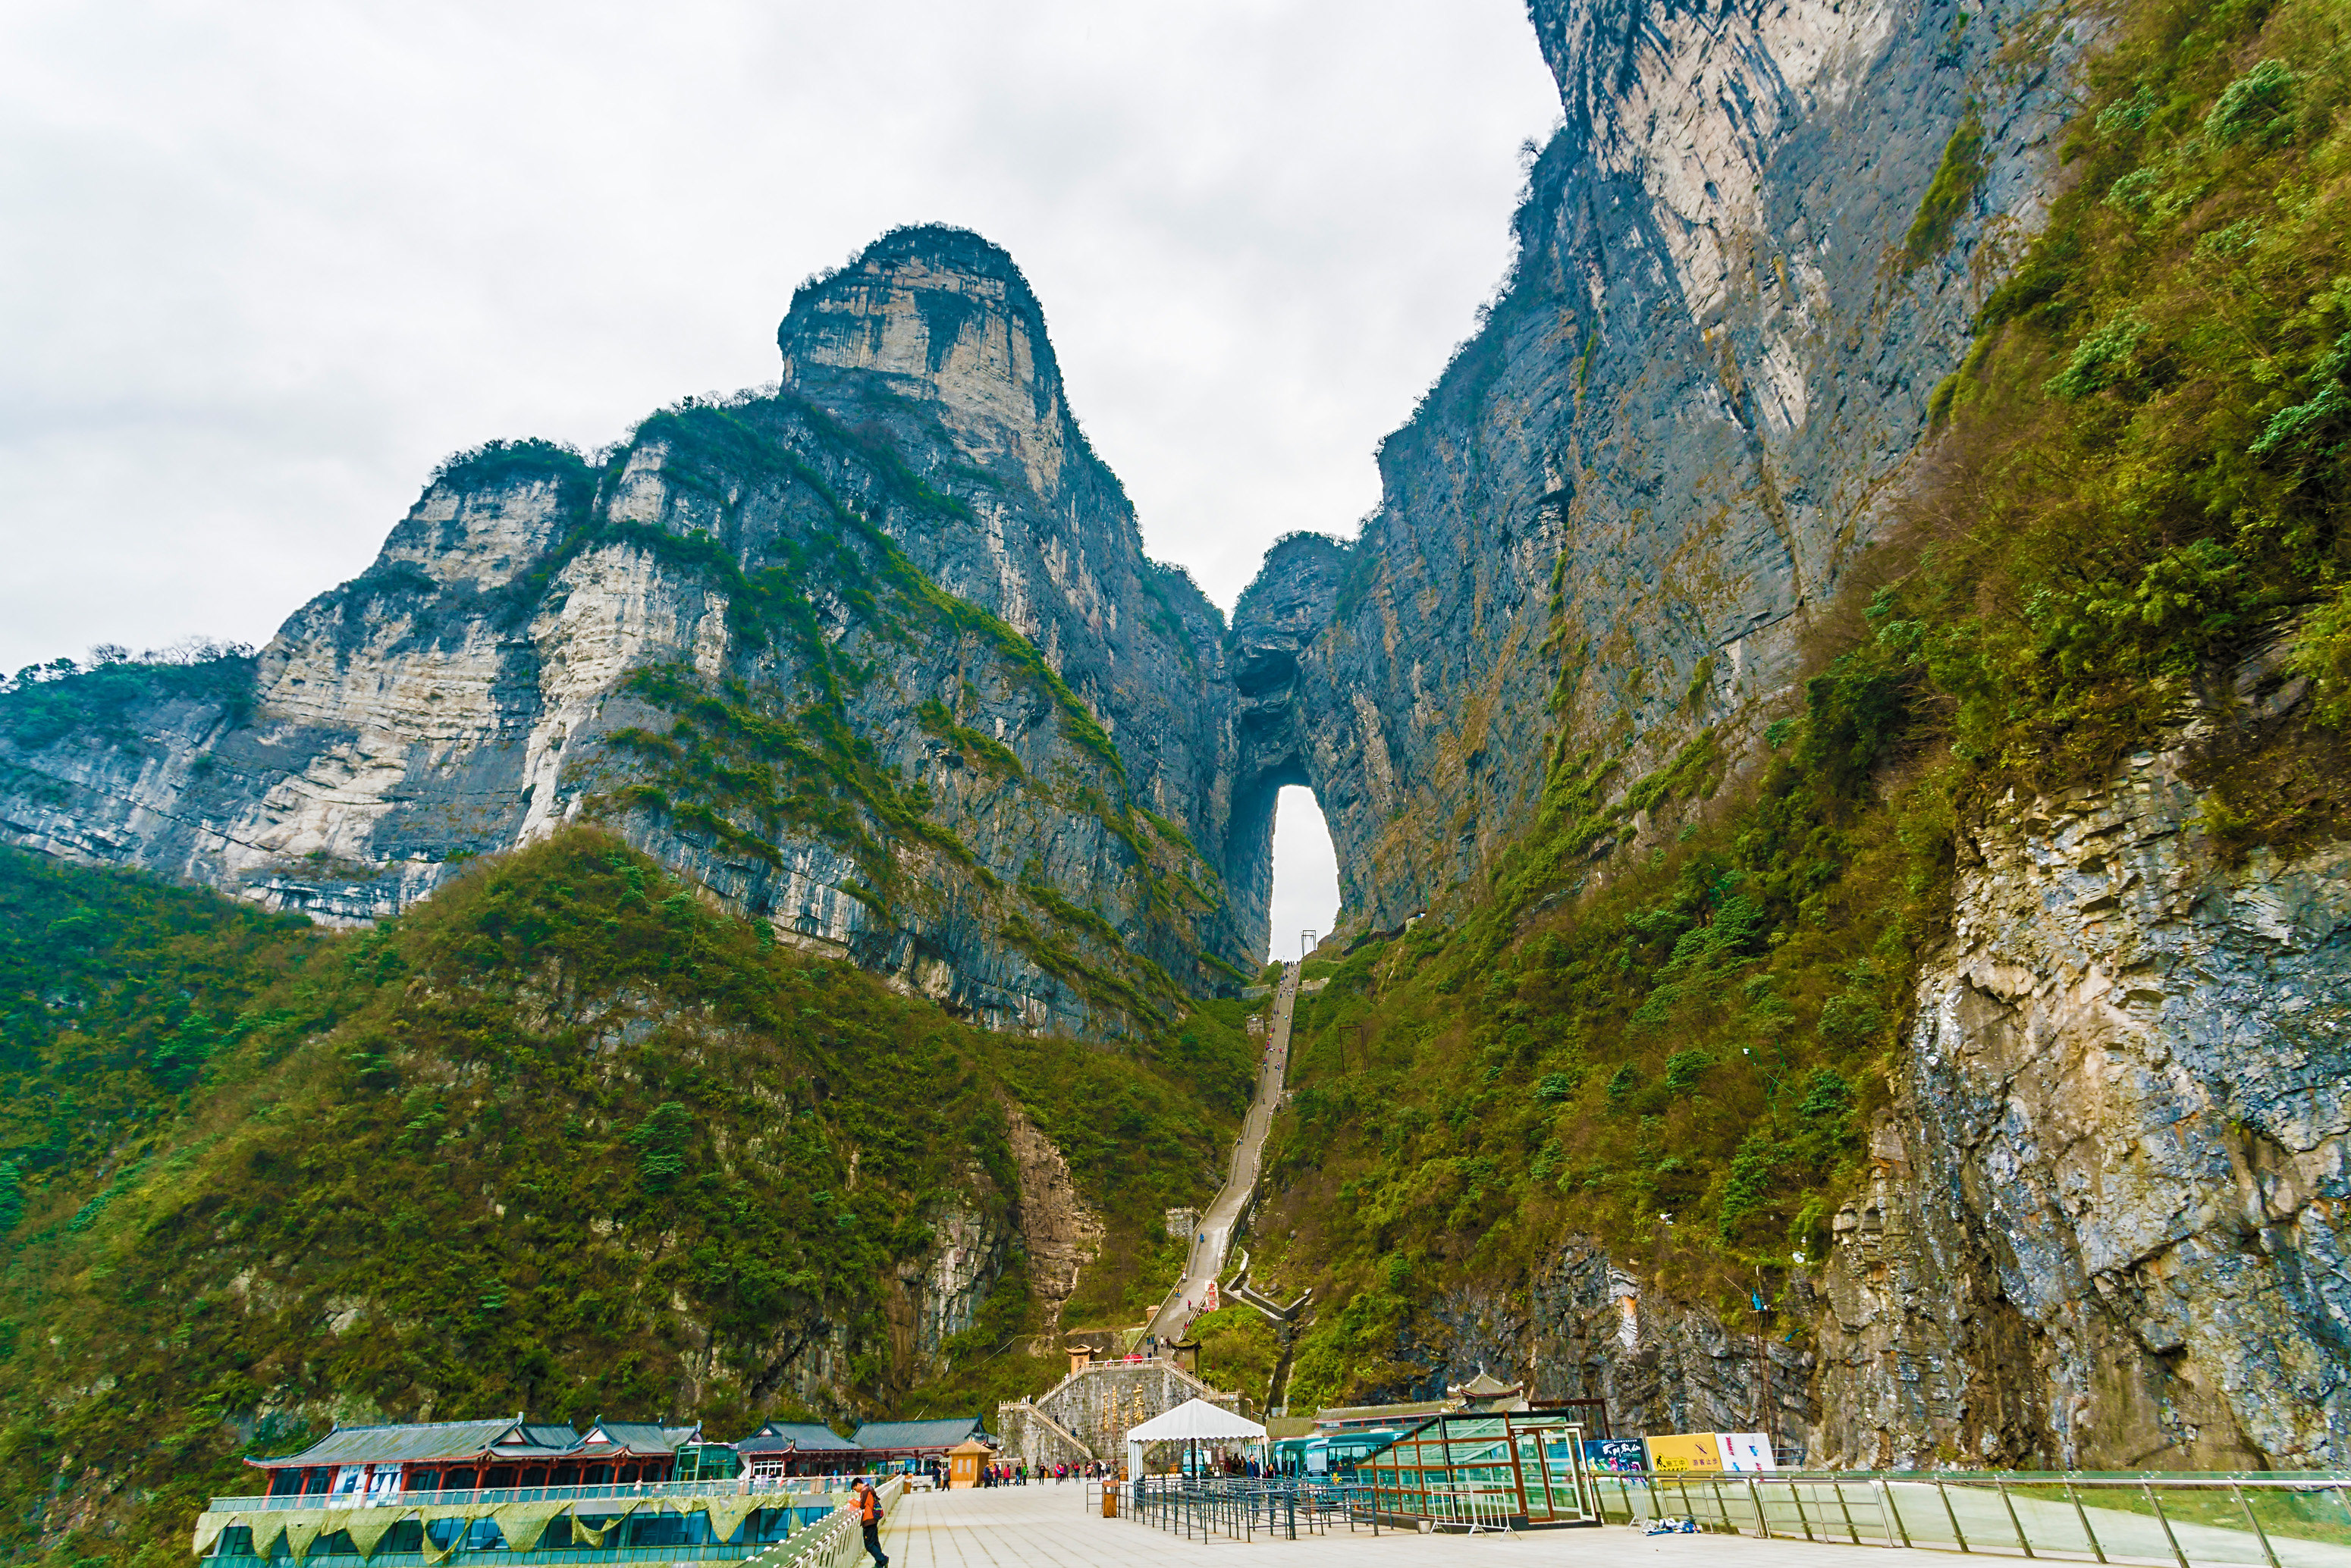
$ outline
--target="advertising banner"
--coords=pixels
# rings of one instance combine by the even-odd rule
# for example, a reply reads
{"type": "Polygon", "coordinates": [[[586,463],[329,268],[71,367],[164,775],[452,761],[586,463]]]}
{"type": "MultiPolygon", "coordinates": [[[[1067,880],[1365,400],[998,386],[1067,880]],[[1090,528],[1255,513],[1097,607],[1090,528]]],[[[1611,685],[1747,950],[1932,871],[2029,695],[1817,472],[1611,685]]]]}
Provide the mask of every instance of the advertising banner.
{"type": "Polygon", "coordinates": [[[1724,1467],[1721,1448],[1715,1433],[1651,1436],[1645,1438],[1650,1469],[1656,1474],[1689,1471],[1719,1472],[1724,1467]]]}
{"type": "Polygon", "coordinates": [[[1754,1472],[1774,1469],[1774,1454],[1768,1437],[1762,1434],[1717,1434],[1722,1469],[1728,1471],[1754,1472]]]}
{"type": "Polygon", "coordinates": [[[1636,1472],[1645,1469],[1646,1458],[1643,1442],[1639,1439],[1586,1438],[1583,1445],[1585,1467],[1588,1470],[1614,1473],[1636,1472]]]}

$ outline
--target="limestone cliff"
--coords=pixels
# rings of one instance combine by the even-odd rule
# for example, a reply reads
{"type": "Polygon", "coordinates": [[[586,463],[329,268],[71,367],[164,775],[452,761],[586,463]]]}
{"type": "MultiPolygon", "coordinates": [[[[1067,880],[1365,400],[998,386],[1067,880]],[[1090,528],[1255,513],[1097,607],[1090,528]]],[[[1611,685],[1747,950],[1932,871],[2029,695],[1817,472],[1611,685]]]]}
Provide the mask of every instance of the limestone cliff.
{"type": "Polygon", "coordinates": [[[2342,1465],[2351,1440],[2351,1290],[2346,1290],[2344,1205],[2351,1197],[2351,845],[2332,843],[2289,861],[2265,849],[2231,864],[2201,827],[2209,794],[2188,780],[2205,720],[2175,731],[2170,747],[2135,755],[2110,786],[2030,802],[1970,833],[1956,890],[1954,932],[1917,980],[1916,1023],[1895,1101],[1873,1123],[1865,1186],[1835,1218],[1831,1255],[1789,1272],[1763,1320],[1690,1301],[1643,1264],[1571,1237],[1528,1292],[1458,1285],[1434,1303],[1424,1358],[1455,1382],[1479,1365],[1531,1369],[1540,1395],[1605,1397],[1616,1423],[1647,1430],[1767,1427],[1780,1443],[1826,1465],[2202,1469],[2342,1465]]]}
{"type": "Polygon", "coordinates": [[[248,690],[186,695],[170,685],[97,723],[0,727],[0,837],[56,853],[143,865],[334,921],[392,914],[438,885],[465,857],[521,842],[580,814],[598,815],[791,940],[841,952],[994,1025],[1102,1033],[1144,1023],[1255,964],[1264,915],[1235,920],[1218,885],[1232,745],[1217,615],[1185,576],[1145,559],[1131,507],[1070,415],[1039,306],[1005,253],[960,230],[900,230],[799,291],[778,333],[785,374],[778,391],[657,413],[595,465],[544,443],[496,444],[444,465],[364,575],[298,611],[262,653],[248,690]]]}
{"type": "MultiPolygon", "coordinates": [[[[1355,928],[1391,928],[1423,906],[1491,923],[1490,877],[1535,825],[1547,782],[1571,773],[1618,800],[1701,735],[1735,768],[1764,754],[1761,720],[1789,712],[1806,634],[1930,462],[1929,395],[1967,353],[1981,306],[2046,218],[2091,19],[2014,5],[1530,0],[1566,120],[1532,169],[1512,277],[1416,414],[1380,452],[1384,500],[1353,544],[1288,542],[1239,603],[1229,644],[1243,689],[1240,800],[1302,778],[1322,796],[1355,928]],[[1949,221],[1925,223],[1939,172],[1949,221]]],[[[1651,1203],[1642,1258],[1610,1254],[1568,1219],[1531,1276],[1505,1279],[1474,1251],[1477,1226],[1574,1155],[1537,1122],[1519,1146],[1510,1095],[1567,1100],[1585,1080],[1577,1031],[1544,1009],[1604,985],[1587,964],[1540,994],[1506,958],[1451,977],[1489,1084],[1541,1050],[1552,1078],[1481,1095],[1475,1078],[1393,1116],[1326,1055],[1290,1173],[1311,1173],[1316,1141],[1348,1138],[1340,1105],[1396,1145],[1447,1116],[1457,1141],[1422,1144],[1427,1189],[1461,1190],[1460,1250],[1414,1312],[1404,1379],[1458,1382],[1483,1364],[1531,1375],[1543,1395],[1603,1396],[1628,1429],[1755,1427],[1826,1463],[2200,1468],[2345,1463],[2351,1314],[2343,1266],[2351,850],[2337,841],[2242,857],[2203,830],[2227,805],[2193,779],[2209,709],[2068,797],[1972,807],[1960,829],[1948,941],[1925,953],[1890,1103],[1871,1121],[1864,1188],[1834,1220],[1830,1257],[1763,1259],[1651,1203]],[[1768,1316],[1709,1303],[1760,1260],[1768,1316]]],[[[1383,1050],[1374,1002],[1331,1025],[1364,1057],[1437,1071],[1413,1045],[1456,1022],[1427,1020],[1383,1050]]],[[[1549,902],[1614,872],[1629,840],[1665,857],[1673,836],[1629,812],[1549,902]]],[[[1349,1167],[1362,1228],[1384,1234],[1405,1199],[1349,1167]]],[[[2298,688],[2249,665],[2233,685],[2285,716],[2298,688]]],[[[1660,1193],[1679,1163],[1656,1147],[1624,1186],[1660,1193]]],[[[1768,1048],[1754,1036],[1656,1040],[1650,1061],[1694,1045],[1768,1048]]]]}
{"type": "Polygon", "coordinates": [[[2341,1464],[2351,1450],[2351,1283],[2346,1283],[2344,1204],[2351,1196],[2351,845],[2331,844],[2291,862],[2262,849],[2232,866],[2205,839],[2200,793],[2184,779],[2192,730],[2175,749],[2138,754],[2109,789],[2031,803],[1971,835],[1959,885],[1954,938],[1921,977],[1904,1098],[1876,1129],[1869,1189],[1839,1218],[1823,1342],[1823,1448],[1849,1463],[1907,1462],[1947,1452],[1992,1461],[2196,1469],[2341,1464]]]}
{"type": "MultiPolygon", "coordinates": [[[[1886,501],[1915,463],[1930,392],[1965,353],[1976,307],[2044,207],[2074,43],[2030,7],[1886,0],[1686,5],[1661,0],[1532,0],[1530,16],[1562,91],[1564,122],[1531,169],[1512,274],[1479,329],[1379,457],[1384,497],[1343,559],[1325,626],[1300,643],[1283,697],[1301,742],[1236,781],[1237,800],[1301,768],[1318,791],[1338,850],[1343,896],[1355,914],[1384,928],[1482,875],[1530,824],[1552,761],[1587,755],[1620,791],[1709,723],[1739,734],[1756,704],[1786,689],[1805,619],[1887,519],[1886,501]],[[1915,264],[1900,249],[1949,141],[1971,113],[1983,130],[1981,178],[1947,244],[1915,264]],[[2051,34],[2022,66],[2015,46],[2034,28],[2051,34]]],[[[1301,604],[1333,562],[1296,549],[1275,553],[1250,597],[1301,604]]]]}

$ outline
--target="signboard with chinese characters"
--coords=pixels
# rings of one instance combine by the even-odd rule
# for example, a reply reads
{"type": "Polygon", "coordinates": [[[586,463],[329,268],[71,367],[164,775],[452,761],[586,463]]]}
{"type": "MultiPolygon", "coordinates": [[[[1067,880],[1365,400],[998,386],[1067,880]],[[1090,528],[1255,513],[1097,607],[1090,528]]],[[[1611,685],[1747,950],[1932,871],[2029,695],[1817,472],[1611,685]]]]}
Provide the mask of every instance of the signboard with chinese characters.
{"type": "Polygon", "coordinates": [[[1719,1472],[1724,1469],[1723,1451],[1715,1433],[1650,1436],[1644,1439],[1652,1473],[1673,1473],[1686,1471],[1719,1472]]]}

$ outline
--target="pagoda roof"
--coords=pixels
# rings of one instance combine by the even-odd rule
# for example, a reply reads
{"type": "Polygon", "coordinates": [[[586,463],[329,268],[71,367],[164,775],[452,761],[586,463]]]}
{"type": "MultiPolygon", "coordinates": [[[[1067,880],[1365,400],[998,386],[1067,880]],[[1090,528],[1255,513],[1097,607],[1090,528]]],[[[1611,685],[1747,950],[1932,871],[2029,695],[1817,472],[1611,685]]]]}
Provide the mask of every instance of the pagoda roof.
{"type": "Polygon", "coordinates": [[[338,1427],[309,1448],[293,1455],[245,1460],[251,1467],[273,1469],[355,1464],[413,1463],[491,1458],[551,1458],[571,1451],[580,1439],[569,1427],[528,1424],[518,1417],[475,1421],[338,1427]]]}
{"type": "Polygon", "coordinates": [[[781,1423],[769,1420],[756,1432],[732,1445],[740,1454],[789,1451],[809,1452],[858,1452],[859,1445],[834,1433],[830,1427],[818,1423],[781,1423]]]}
{"type": "Polygon", "coordinates": [[[576,1453],[581,1457],[604,1458],[620,1455],[661,1456],[674,1454],[679,1443],[672,1430],[691,1432],[693,1428],[671,1429],[653,1423],[606,1421],[600,1418],[578,1442],[576,1453]]]}
{"type": "Polygon", "coordinates": [[[992,1442],[979,1416],[967,1417],[926,1420],[874,1422],[861,1426],[852,1441],[856,1447],[872,1452],[936,1448],[944,1450],[967,1440],[992,1442]]]}
{"type": "Polygon", "coordinates": [[[1517,1394],[1520,1391],[1520,1385],[1516,1384],[1504,1384],[1481,1367],[1476,1375],[1466,1384],[1452,1386],[1447,1392],[1457,1396],[1476,1399],[1489,1399],[1502,1396],[1517,1394]]]}

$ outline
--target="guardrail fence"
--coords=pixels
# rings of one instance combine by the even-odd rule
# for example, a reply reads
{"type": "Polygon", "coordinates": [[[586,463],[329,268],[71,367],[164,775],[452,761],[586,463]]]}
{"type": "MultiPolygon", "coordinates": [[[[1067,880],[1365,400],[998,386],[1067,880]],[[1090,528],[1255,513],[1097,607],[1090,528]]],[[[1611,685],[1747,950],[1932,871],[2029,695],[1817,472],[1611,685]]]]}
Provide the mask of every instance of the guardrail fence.
{"type": "MultiPolygon", "coordinates": [[[[414,1494],[379,1500],[221,1497],[198,1520],[192,1545],[210,1568],[259,1568],[271,1563],[364,1562],[368,1568],[458,1568],[479,1560],[501,1565],[721,1563],[750,1568],[851,1568],[862,1559],[861,1533],[843,1478],[804,1478],[807,1491],[761,1482],[747,1490],[738,1482],[662,1483],[648,1487],[538,1489],[414,1494]]],[[[905,1478],[894,1475],[880,1482],[885,1509],[905,1495],[905,1478]]]]}
{"type": "Polygon", "coordinates": [[[1207,1540],[1215,1535],[1249,1542],[1261,1535],[1286,1541],[1326,1533],[1340,1523],[1353,1527],[1357,1510],[1349,1495],[1359,1489],[1280,1477],[1257,1479],[1214,1476],[1146,1476],[1120,1487],[1120,1511],[1135,1521],[1191,1539],[1207,1540]]]}
{"type": "Polygon", "coordinates": [[[2351,1477],[2339,1472],[2254,1472],[2205,1475],[2094,1472],[1683,1472],[1669,1474],[1594,1471],[1590,1476],[1603,1519],[1636,1525],[1660,1518],[1688,1517],[1702,1529],[1845,1543],[2100,1563],[2241,1565],[2245,1568],[2351,1568],[2351,1477]]]}
{"type": "MultiPolygon", "coordinates": [[[[1877,1547],[2168,1568],[2351,1568],[2351,1474],[2342,1472],[2150,1473],[1923,1471],[1682,1472],[1586,1472],[1598,1521],[1639,1526],[1661,1519],[1690,1518],[1703,1531],[1877,1547]]],[[[1138,1522],[1195,1539],[1285,1540],[1338,1531],[1479,1532],[1529,1528],[1510,1486],[1478,1482],[1421,1488],[1426,1510],[1406,1519],[1368,1486],[1315,1478],[1145,1477],[1119,1488],[1120,1511],[1138,1522]]],[[[1081,1490],[1088,1511],[1099,1510],[1100,1485],[1081,1490]]]]}

